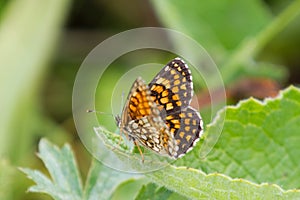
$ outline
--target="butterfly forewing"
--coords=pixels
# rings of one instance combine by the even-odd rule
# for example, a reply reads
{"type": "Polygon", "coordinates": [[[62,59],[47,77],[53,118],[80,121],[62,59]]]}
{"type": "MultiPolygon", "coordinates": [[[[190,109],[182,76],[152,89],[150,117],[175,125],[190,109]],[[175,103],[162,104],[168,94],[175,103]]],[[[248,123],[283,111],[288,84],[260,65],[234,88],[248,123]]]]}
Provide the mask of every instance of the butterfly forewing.
{"type": "Polygon", "coordinates": [[[173,156],[175,149],[175,145],[176,143],[173,135],[169,131],[168,126],[164,122],[161,117],[158,109],[155,102],[153,102],[151,96],[151,92],[148,87],[141,78],[137,78],[132,87],[130,92],[125,106],[123,111],[121,120],[120,127],[126,135],[128,135],[130,139],[137,141],[142,145],[162,155],[166,155],[173,156]]]}
{"type": "Polygon", "coordinates": [[[169,113],[177,112],[184,108],[188,107],[191,101],[193,93],[193,89],[192,78],[191,73],[187,65],[180,59],[176,58],[168,63],[156,76],[150,83],[149,87],[151,91],[151,96],[153,96],[156,103],[159,105],[163,106],[166,112],[169,113]]]}

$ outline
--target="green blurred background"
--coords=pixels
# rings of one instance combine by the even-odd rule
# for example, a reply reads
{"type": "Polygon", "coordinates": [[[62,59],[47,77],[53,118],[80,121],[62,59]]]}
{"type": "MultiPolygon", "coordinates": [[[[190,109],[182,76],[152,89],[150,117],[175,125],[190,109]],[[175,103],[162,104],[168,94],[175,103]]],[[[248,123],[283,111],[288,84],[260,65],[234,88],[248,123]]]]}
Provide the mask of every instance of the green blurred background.
{"type": "MultiPolygon", "coordinates": [[[[225,83],[229,103],[234,103],[241,99],[253,96],[260,99],[271,96],[275,96],[279,90],[291,84],[298,85],[300,81],[300,18],[295,16],[300,12],[295,1],[272,0],[258,1],[214,1],[210,2],[193,0],[183,3],[179,1],[142,1],[134,0],[129,2],[118,0],[113,1],[81,0],[0,0],[0,90],[1,94],[0,105],[1,110],[0,119],[0,199],[51,199],[44,195],[26,193],[26,189],[32,184],[16,167],[22,166],[44,170],[43,166],[36,156],[38,142],[43,136],[60,145],[69,141],[75,151],[83,177],[87,174],[91,158],[78,138],[72,117],[72,88],[76,73],[87,54],[97,45],[110,36],[129,29],[148,26],[156,26],[173,28],[191,36],[206,48],[221,70],[225,83]],[[259,41],[254,53],[250,48],[252,36],[259,41]],[[282,16],[281,15],[293,2],[296,8],[289,8],[289,12],[282,16]],[[280,24],[270,26],[271,31],[266,28],[275,21],[280,24]],[[292,19],[284,22],[285,17],[292,19]],[[246,55],[239,55],[240,51],[246,55]],[[293,16],[287,16],[292,12],[293,16]]],[[[150,62],[167,62],[174,55],[159,51],[146,50],[125,55],[112,65],[106,73],[106,81],[113,81],[135,65],[150,62]]],[[[209,99],[206,92],[201,90],[201,83],[195,85],[200,106],[209,107],[209,99]]],[[[107,101],[111,101],[105,98],[112,88],[108,88],[100,94],[107,101]]],[[[109,112],[105,107],[98,109],[109,112]]]]}

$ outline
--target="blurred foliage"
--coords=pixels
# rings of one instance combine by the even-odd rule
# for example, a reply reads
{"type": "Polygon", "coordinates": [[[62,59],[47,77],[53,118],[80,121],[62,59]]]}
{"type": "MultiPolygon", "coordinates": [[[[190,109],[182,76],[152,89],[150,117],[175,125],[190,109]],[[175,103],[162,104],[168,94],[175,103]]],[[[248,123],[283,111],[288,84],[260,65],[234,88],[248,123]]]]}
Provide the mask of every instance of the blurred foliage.
{"type": "MultiPolygon", "coordinates": [[[[104,39],[121,31],[142,26],[161,26],[173,28],[191,36],[206,48],[220,68],[226,84],[229,102],[233,104],[241,99],[255,96],[261,99],[270,96],[275,96],[280,88],[300,83],[300,63],[299,56],[300,38],[299,1],[264,0],[230,1],[202,1],[192,0],[188,2],[173,0],[132,1],[128,6],[128,2],[118,1],[48,0],[44,1],[32,0],[0,0],[0,89],[1,93],[0,136],[0,199],[49,199],[49,196],[28,193],[24,193],[30,184],[28,180],[20,174],[16,167],[25,166],[42,169],[42,165],[35,156],[39,139],[45,136],[60,145],[69,140],[77,155],[80,172],[95,184],[95,191],[103,185],[90,177],[91,171],[98,175],[118,173],[92,165],[88,175],[90,157],[78,140],[72,118],[71,103],[72,88],[76,73],[85,56],[104,39]],[[257,89],[264,92],[257,94],[257,89]]],[[[115,82],[133,66],[149,62],[157,62],[162,63],[174,57],[171,53],[145,50],[144,52],[133,52],[120,58],[108,68],[97,93],[97,100],[104,99],[96,109],[109,112],[110,99],[104,97],[111,96],[115,82]]],[[[136,185],[135,193],[141,197],[154,190],[160,195],[164,195],[160,187],[140,181],[136,185]]],[[[200,88],[201,82],[194,81],[198,98],[208,103],[203,106],[209,108],[209,98],[200,88]]],[[[111,130],[115,129],[114,120],[100,115],[100,119],[111,130]]],[[[122,191],[118,186],[119,182],[114,182],[116,191],[122,191]]],[[[174,193],[168,199],[176,199],[178,194],[174,193]]],[[[207,112],[205,107],[201,113],[205,117],[207,112]]],[[[152,75],[142,77],[149,81],[152,75]]],[[[185,45],[172,42],[179,47],[185,45]]],[[[123,194],[117,192],[113,197],[123,194]]]]}
{"type": "MultiPolygon", "coordinates": [[[[46,68],[51,55],[58,38],[58,34],[60,30],[68,9],[69,1],[63,0],[40,1],[30,0],[23,0],[19,1],[11,1],[6,3],[2,11],[0,27],[0,65],[1,69],[0,82],[1,99],[0,102],[2,110],[0,117],[0,160],[6,160],[10,165],[15,167],[22,164],[29,164],[38,166],[34,153],[36,149],[36,143],[39,137],[51,133],[51,138],[56,137],[55,141],[65,140],[67,135],[65,135],[59,126],[53,125],[53,121],[43,114],[41,105],[40,97],[43,80],[46,73],[46,68]]],[[[8,178],[1,177],[0,182],[6,182],[11,184],[0,190],[2,194],[5,191],[13,199],[23,198],[27,183],[21,178],[12,175],[8,178]],[[10,178],[10,182],[5,180],[10,178]]]]}

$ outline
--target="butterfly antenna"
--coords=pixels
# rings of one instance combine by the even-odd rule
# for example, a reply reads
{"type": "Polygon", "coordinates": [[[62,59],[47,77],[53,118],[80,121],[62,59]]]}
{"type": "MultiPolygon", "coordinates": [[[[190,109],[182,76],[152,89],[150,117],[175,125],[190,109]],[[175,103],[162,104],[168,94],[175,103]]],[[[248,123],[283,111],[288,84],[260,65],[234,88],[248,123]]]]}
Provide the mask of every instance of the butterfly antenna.
{"type": "Polygon", "coordinates": [[[118,113],[122,113],[122,108],[124,104],[124,97],[125,93],[126,92],[122,91],[121,101],[120,112],[118,113]]]}
{"type": "Polygon", "coordinates": [[[102,112],[91,109],[86,110],[87,113],[94,113],[101,114],[114,116],[112,115],[114,114],[102,112]]]}

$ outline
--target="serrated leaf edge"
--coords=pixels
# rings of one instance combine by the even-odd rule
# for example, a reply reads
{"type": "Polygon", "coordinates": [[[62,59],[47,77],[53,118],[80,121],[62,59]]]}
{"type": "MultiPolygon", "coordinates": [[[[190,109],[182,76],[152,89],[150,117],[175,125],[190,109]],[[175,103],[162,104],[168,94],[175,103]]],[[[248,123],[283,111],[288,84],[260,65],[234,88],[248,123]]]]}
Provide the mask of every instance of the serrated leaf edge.
{"type": "Polygon", "coordinates": [[[244,105],[252,101],[259,104],[260,105],[264,106],[271,102],[282,99],[284,96],[284,94],[288,93],[291,91],[295,90],[299,92],[300,92],[300,89],[292,85],[290,86],[283,90],[282,91],[281,89],[276,97],[268,97],[262,100],[257,99],[253,97],[251,97],[247,99],[239,101],[236,105],[230,105],[226,106],[217,112],[216,116],[215,117],[212,121],[212,122],[207,125],[207,127],[214,126],[217,124],[222,114],[225,114],[227,109],[238,109],[244,105]]]}
{"type": "MultiPolygon", "coordinates": [[[[182,167],[178,167],[170,165],[169,167],[174,169],[172,170],[185,170],[197,173],[203,176],[204,176],[205,179],[215,176],[224,178],[231,182],[243,182],[243,183],[251,185],[257,188],[270,187],[272,187],[278,190],[279,190],[279,192],[283,194],[292,193],[300,193],[300,189],[292,189],[286,190],[282,189],[279,185],[271,183],[264,183],[258,184],[245,179],[239,178],[232,178],[224,174],[218,173],[217,172],[213,173],[207,174],[202,171],[192,168],[182,167]]],[[[163,186],[175,192],[177,192],[182,195],[186,195],[179,192],[180,190],[177,191],[173,188],[168,186],[168,184],[163,184],[163,185],[159,182],[156,181],[155,175],[151,174],[146,174],[146,176],[150,177],[153,181],[153,182],[159,184],[157,185],[163,186]]]]}

